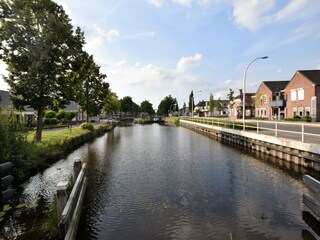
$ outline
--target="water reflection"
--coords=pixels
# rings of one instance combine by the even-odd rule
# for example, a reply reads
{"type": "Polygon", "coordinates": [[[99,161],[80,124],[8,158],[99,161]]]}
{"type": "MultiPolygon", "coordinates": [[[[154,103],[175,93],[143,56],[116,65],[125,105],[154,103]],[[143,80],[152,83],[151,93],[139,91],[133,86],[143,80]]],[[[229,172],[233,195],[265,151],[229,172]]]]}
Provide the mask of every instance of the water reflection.
{"type": "MultiPolygon", "coordinates": [[[[89,179],[90,185],[82,215],[78,234],[83,239],[301,239],[303,229],[311,230],[301,218],[301,195],[308,191],[303,185],[298,174],[294,178],[272,164],[265,164],[274,160],[259,161],[249,154],[225,145],[186,129],[153,125],[143,125],[116,129],[89,147],[89,179]]],[[[283,168],[300,171],[284,163],[283,168]]]]}
{"type": "Polygon", "coordinates": [[[0,239],[42,239],[46,237],[41,234],[42,212],[48,202],[52,202],[58,181],[70,179],[74,158],[79,157],[88,164],[89,185],[79,227],[79,239],[302,239],[313,239],[314,232],[303,220],[301,214],[303,209],[301,195],[309,191],[302,184],[300,177],[304,169],[262,154],[249,151],[226,143],[222,144],[214,140],[184,128],[155,125],[136,125],[128,127],[118,127],[113,131],[83,146],[45,171],[36,175],[26,184],[21,196],[21,201],[32,208],[16,211],[1,227],[0,239]]]}

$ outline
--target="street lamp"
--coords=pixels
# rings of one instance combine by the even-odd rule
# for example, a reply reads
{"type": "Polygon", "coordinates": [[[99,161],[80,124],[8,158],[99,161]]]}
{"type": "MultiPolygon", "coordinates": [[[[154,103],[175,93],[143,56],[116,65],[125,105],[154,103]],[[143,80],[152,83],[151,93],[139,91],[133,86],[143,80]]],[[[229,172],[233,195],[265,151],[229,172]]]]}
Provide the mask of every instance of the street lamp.
{"type": "Polygon", "coordinates": [[[192,111],[192,116],[193,118],[193,113],[194,101],[194,97],[196,93],[199,93],[203,91],[201,90],[198,91],[193,93],[192,106],[191,113],[192,111]]]}
{"type": "Polygon", "coordinates": [[[244,127],[245,115],[245,99],[246,89],[245,91],[246,87],[246,74],[249,67],[254,61],[261,59],[266,59],[269,57],[267,56],[262,56],[264,57],[259,57],[254,59],[249,63],[245,69],[244,73],[243,84],[243,100],[242,98],[243,105],[242,103],[243,107],[242,117],[243,119],[243,125],[244,127]]]}

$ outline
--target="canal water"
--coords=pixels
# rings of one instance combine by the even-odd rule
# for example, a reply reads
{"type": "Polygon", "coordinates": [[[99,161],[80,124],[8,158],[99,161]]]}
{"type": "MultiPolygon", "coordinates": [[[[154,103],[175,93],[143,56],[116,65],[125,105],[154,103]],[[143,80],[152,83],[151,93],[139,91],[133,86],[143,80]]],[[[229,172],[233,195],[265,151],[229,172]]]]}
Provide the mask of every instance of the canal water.
{"type": "Polygon", "coordinates": [[[263,160],[259,160],[232,147],[220,143],[207,137],[183,128],[170,127],[158,125],[136,125],[129,127],[118,127],[112,132],[96,140],[94,144],[88,145],[88,153],[82,157],[88,164],[89,185],[78,231],[78,239],[243,239],[306,239],[306,232],[311,231],[302,219],[302,194],[308,192],[297,175],[288,174],[263,160]]]}
{"type": "Polygon", "coordinates": [[[149,239],[306,239],[312,239],[310,232],[315,235],[302,219],[302,194],[309,192],[301,181],[300,168],[288,164],[263,155],[259,156],[247,152],[243,149],[224,144],[184,128],[171,127],[154,124],[117,127],[111,132],[84,145],[69,155],[66,159],[62,159],[46,170],[33,176],[22,188],[18,201],[26,206],[16,210],[0,224],[0,239],[47,239],[41,230],[43,223],[43,211],[47,210],[47,205],[53,202],[57,183],[70,179],[73,166],[73,158],[78,157],[88,164],[88,188],[78,230],[77,239],[149,239]]]}

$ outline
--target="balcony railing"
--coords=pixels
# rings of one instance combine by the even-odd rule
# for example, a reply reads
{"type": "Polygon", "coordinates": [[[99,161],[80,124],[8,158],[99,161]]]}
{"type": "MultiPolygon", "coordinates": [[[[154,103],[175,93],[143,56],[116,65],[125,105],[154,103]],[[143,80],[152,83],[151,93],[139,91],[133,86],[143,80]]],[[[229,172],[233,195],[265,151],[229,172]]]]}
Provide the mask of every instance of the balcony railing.
{"type": "Polygon", "coordinates": [[[282,99],[277,99],[279,100],[270,101],[268,105],[270,106],[268,107],[285,107],[286,105],[286,101],[282,99]]]}

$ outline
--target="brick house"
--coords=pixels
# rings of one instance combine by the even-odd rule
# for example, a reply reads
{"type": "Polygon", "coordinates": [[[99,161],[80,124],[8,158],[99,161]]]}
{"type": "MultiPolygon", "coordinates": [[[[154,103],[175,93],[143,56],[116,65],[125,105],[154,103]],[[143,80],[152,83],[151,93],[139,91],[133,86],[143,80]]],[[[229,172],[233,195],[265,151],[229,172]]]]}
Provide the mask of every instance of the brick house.
{"type": "MultiPolygon", "coordinates": [[[[233,101],[233,105],[231,109],[230,107],[229,115],[230,119],[241,119],[242,117],[242,107],[243,93],[241,88],[239,91],[239,95],[236,96],[233,101]]],[[[251,118],[255,116],[254,106],[253,103],[253,99],[255,95],[255,93],[246,93],[245,96],[245,114],[246,118],[251,118]]]]}
{"type": "Polygon", "coordinates": [[[284,96],[284,90],[287,85],[290,81],[263,81],[260,85],[255,95],[255,116],[257,117],[269,119],[277,119],[279,120],[284,118],[285,103],[284,96]]]}
{"type": "Polygon", "coordinates": [[[23,110],[24,111],[18,111],[15,109],[14,108],[10,98],[10,94],[9,92],[4,90],[0,90],[0,111],[13,110],[14,113],[17,117],[18,120],[19,118],[23,119],[24,123],[29,125],[30,124],[35,121],[36,117],[36,116],[32,108],[28,107],[24,107],[23,110]]]}
{"type": "Polygon", "coordinates": [[[303,117],[304,116],[310,116],[312,119],[312,121],[320,121],[320,70],[298,70],[294,75],[291,80],[286,87],[285,92],[286,105],[285,112],[285,118],[291,118],[297,116],[303,117]]]}

